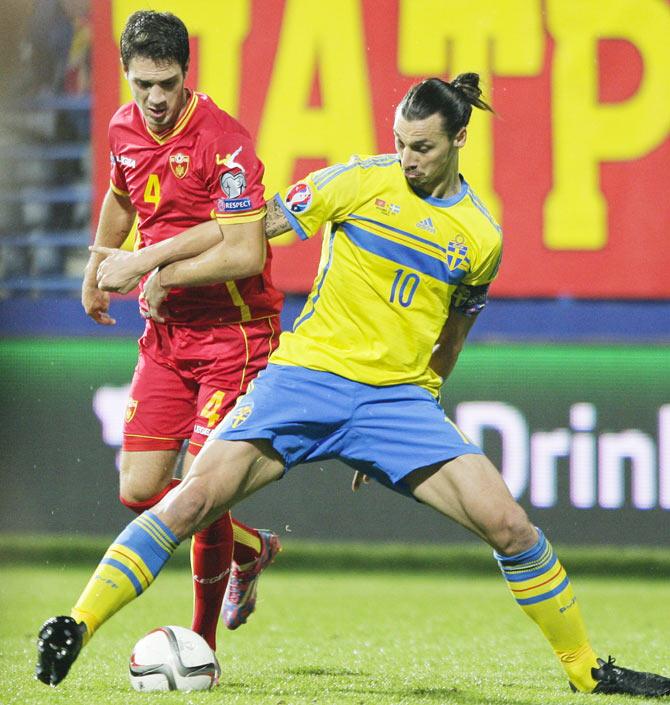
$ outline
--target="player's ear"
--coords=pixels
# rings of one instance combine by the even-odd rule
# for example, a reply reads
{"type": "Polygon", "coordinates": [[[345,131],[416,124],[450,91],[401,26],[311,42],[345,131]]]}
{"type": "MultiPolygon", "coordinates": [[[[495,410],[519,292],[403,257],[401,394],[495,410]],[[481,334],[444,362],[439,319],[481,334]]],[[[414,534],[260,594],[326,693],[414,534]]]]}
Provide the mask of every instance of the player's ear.
{"type": "Polygon", "coordinates": [[[457,133],[454,138],[453,142],[453,146],[457,148],[461,148],[465,145],[467,138],[467,131],[466,127],[462,127],[457,133]]]}

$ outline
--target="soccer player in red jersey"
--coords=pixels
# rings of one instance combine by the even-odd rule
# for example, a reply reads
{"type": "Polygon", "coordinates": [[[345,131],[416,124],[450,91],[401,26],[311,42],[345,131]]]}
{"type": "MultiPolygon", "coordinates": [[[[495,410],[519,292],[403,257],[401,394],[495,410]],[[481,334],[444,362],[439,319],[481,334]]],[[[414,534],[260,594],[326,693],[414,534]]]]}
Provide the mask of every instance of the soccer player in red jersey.
{"type": "MultiPolygon", "coordinates": [[[[180,480],[172,479],[182,443],[189,440],[183,468],[186,472],[205,440],[262,368],[278,341],[281,297],[270,280],[270,253],[264,237],[265,200],[262,179],[264,170],[245,128],[204,94],[188,90],[184,84],[189,61],[188,32],[182,21],[170,13],[139,11],[129,17],[120,41],[122,63],[134,100],[118,109],[109,124],[111,183],[102,206],[95,242],[82,287],[82,302],[87,314],[100,324],[111,325],[108,293],[97,288],[96,272],[111,248],[119,248],[137,221],[135,249],[140,253],[186,231],[186,247],[195,242],[222,243],[235,256],[173,273],[161,323],[150,319],[146,303],[140,293],[140,310],[147,320],[126,411],[120,473],[120,500],[138,514],[154,505],[180,480]]],[[[223,617],[229,629],[242,625],[255,606],[257,576],[280,549],[277,535],[244,526],[227,515],[196,535],[191,548],[195,598],[193,627],[215,649],[216,628],[231,567],[231,593],[223,617]]],[[[129,290],[141,282],[138,276],[126,287],[107,286],[107,290],[129,290]]]]}

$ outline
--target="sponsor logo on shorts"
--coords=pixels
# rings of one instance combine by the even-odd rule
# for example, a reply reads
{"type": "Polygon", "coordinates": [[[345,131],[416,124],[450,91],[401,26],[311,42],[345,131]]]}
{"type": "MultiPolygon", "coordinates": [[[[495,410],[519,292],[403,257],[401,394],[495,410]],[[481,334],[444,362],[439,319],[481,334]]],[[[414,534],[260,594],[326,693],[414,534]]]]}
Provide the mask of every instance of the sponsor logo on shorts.
{"type": "Polygon", "coordinates": [[[312,194],[309,186],[305,183],[298,183],[291,188],[288,193],[285,200],[286,205],[291,212],[298,213],[305,211],[310,206],[312,198],[312,194]]]}
{"type": "Polygon", "coordinates": [[[249,404],[245,404],[238,407],[234,409],[231,413],[232,419],[231,426],[233,429],[236,428],[247,420],[251,414],[253,410],[253,406],[249,404]]]}
{"type": "Polygon", "coordinates": [[[194,427],[194,432],[200,434],[200,435],[209,436],[211,433],[212,429],[206,427],[198,424],[197,423],[194,427]]]}
{"type": "Polygon", "coordinates": [[[246,197],[245,198],[223,199],[218,199],[217,203],[217,207],[224,212],[235,212],[249,210],[252,208],[252,202],[250,198],[246,197]]]}
{"type": "Polygon", "coordinates": [[[138,400],[130,398],[126,406],[125,415],[125,419],[126,423],[130,423],[134,417],[136,413],[139,404],[138,400]]]}

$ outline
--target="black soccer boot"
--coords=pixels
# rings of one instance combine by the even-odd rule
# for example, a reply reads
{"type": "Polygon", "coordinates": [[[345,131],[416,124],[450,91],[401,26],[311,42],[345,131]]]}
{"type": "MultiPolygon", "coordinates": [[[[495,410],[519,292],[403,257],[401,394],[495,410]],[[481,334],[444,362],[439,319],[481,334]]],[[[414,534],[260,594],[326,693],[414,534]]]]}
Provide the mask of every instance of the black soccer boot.
{"type": "Polygon", "coordinates": [[[43,624],[39,632],[37,641],[38,659],[35,674],[35,678],[48,685],[56,686],[65,678],[83,646],[83,635],[85,631],[85,625],[79,624],[72,618],[68,616],[58,616],[49,619],[43,624]]]}
{"type": "MultiPolygon", "coordinates": [[[[599,667],[592,669],[592,676],[598,682],[592,693],[597,694],[623,694],[650,698],[665,697],[670,696],[670,678],[647,672],[642,672],[615,666],[615,659],[610,656],[606,662],[601,659],[597,659],[599,667]]],[[[574,685],[570,683],[573,693],[577,690],[574,685]]]]}

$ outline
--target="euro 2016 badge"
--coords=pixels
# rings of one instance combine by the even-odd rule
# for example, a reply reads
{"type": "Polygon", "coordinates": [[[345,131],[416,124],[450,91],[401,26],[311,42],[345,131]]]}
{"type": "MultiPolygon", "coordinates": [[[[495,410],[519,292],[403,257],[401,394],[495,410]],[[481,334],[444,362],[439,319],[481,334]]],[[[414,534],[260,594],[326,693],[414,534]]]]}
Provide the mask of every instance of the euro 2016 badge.
{"type": "Polygon", "coordinates": [[[299,183],[290,188],[285,200],[286,205],[289,210],[294,213],[300,213],[306,210],[311,203],[312,195],[310,188],[306,183],[299,183]]]}
{"type": "Polygon", "coordinates": [[[169,164],[172,171],[176,178],[181,179],[185,177],[188,171],[190,163],[190,156],[181,152],[178,152],[169,156],[169,164]]]}

